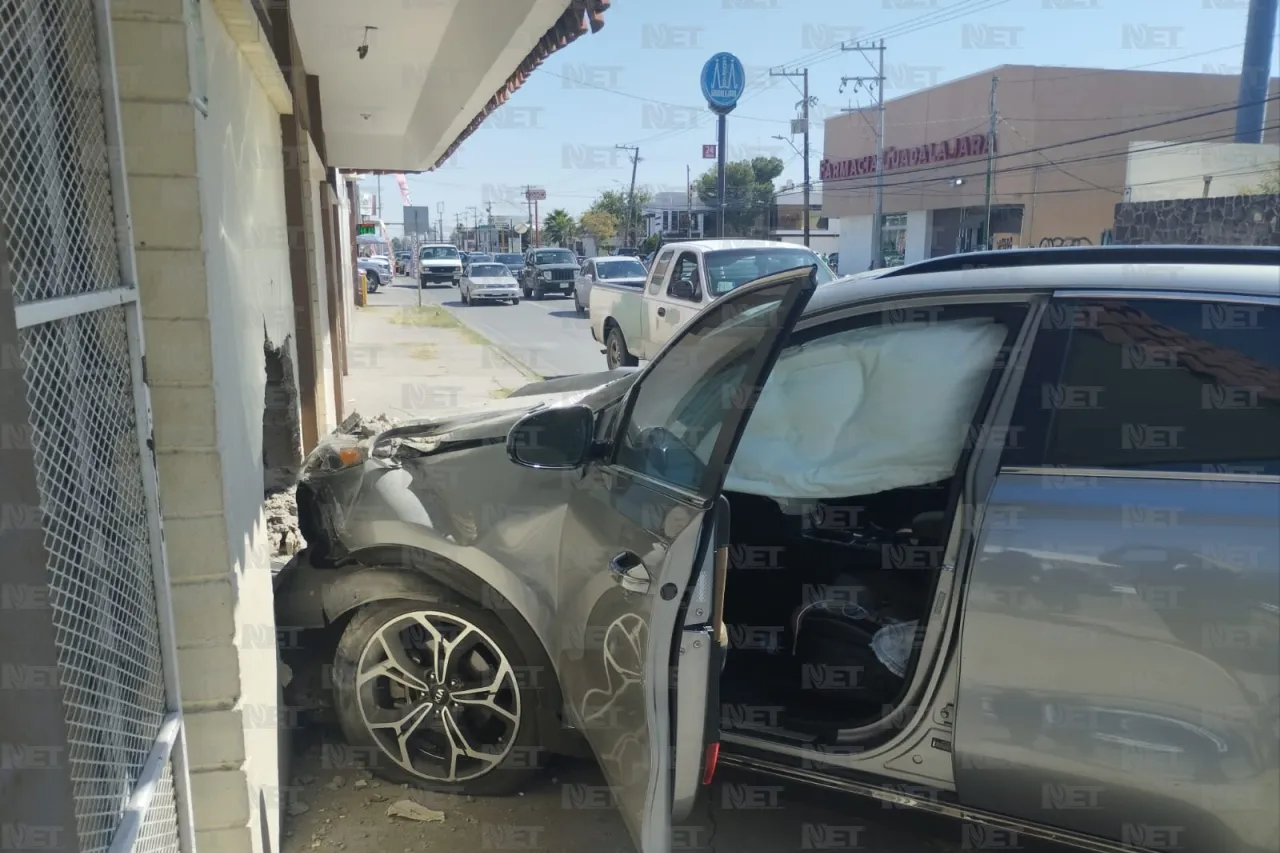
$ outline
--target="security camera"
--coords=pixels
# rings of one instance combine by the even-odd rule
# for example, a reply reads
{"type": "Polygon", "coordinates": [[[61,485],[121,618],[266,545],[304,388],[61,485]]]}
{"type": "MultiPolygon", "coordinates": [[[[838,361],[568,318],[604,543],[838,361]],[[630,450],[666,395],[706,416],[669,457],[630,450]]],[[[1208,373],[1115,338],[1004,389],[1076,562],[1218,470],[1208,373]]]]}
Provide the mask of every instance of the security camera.
{"type": "Polygon", "coordinates": [[[367,55],[369,50],[369,46],[367,44],[363,44],[357,47],[357,51],[359,59],[363,60],[367,55]]]}

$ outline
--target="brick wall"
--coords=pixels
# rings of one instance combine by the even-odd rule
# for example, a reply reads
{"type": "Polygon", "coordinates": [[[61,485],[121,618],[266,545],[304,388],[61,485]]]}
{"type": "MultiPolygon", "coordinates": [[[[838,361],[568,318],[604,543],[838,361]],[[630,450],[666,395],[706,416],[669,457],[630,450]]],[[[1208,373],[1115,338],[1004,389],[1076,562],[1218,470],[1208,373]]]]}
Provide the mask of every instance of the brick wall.
{"type": "Polygon", "coordinates": [[[1120,244],[1203,244],[1280,246],[1280,195],[1244,195],[1117,204],[1115,210],[1114,242],[1120,244]]]}

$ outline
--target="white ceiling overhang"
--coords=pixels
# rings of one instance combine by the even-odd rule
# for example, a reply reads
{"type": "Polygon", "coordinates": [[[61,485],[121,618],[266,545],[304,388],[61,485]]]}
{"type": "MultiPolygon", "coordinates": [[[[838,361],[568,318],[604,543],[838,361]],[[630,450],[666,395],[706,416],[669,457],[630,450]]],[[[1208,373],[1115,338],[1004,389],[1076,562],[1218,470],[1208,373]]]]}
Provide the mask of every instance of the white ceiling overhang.
{"type": "Polygon", "coordinates": [[[587,26],[597,30],[608,0],[389,0],[353,3],[348,0],[308,0],[291,4],[290,12],[306,73],[318,76],[328,166],[342,169],[403,172],[426,171],[440,164],[484,119],[512,93],[544,57],[576,38],[587,26]],[[357,51],[366,38],[369,49],[362,60],[357,51]]]}

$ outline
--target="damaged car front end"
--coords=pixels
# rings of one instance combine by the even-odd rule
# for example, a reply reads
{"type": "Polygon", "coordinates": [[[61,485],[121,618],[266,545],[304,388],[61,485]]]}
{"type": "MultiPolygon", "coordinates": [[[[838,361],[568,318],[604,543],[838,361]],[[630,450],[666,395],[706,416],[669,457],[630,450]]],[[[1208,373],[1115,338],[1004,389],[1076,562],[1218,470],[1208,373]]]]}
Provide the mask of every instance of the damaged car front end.
{"type": "MultiPolygon", "coordinates": [[[[624,370],[535,383],[475,411],[404,423],[365,437],[338,433],[323,439],[305,460],[297,485],[298,525],[307,544],[276,577],[276,625],[290,636],[304,638],[281,655],[294,676],[286,692],[287,703],[340,723],[350,744],[398,753],[399,733],[382,743],[379,715],[419,705],[425,690],[453,690],[458,696],[436,704],[434,714],[446,713],[451,700],[459,722],[487,710],[496,719],[513,708],[467,708],[463,693],[483,687],[480,661],[486,658],[493,673],[512,671],[523,681],[506,692],[537,713],[519,715],[523,732],[504,736],[507,745],[538,733],[537,748],[552,752],[579,752],[573,736],[562,731],[558,688],[543,650],[554,630],[555,560],[572,472],[542,472],[510,463],[505,447],[510,428],[530,411],[584,405],[599,412],[624,395],[636,371],[624,370]],[[424,660],[441,661],[458,636],[487,638],[486,649],[468,651],[458,672],[441,673],[441,684],[418,684],[392,656],[373,663],[389,676],[360,685],[355,682],[372,650],[397,644],[376,633],[399,619],[409,624],[404,647],[424,660]],[[519,662],[499,651],[498,635],[507,634],[529,655],[519,662]],[[361,619],[380,617],[384,624],[361,631],[361,619]],[[343,649],[354,630],[359,648],[343,649]],[[332,678],[324,677],[332,660],[332,678]]],[[[399,750],[405,756],[391,774],[404,781],[486,793],[515,774],[479,775],[472,781],[442,758],[433,765],[399,750]]],[[[474,742],[491,741],[495,725],[477,725],[474,742]]],[[[454,743],[457,755],[470,750],[454,743]]]]}

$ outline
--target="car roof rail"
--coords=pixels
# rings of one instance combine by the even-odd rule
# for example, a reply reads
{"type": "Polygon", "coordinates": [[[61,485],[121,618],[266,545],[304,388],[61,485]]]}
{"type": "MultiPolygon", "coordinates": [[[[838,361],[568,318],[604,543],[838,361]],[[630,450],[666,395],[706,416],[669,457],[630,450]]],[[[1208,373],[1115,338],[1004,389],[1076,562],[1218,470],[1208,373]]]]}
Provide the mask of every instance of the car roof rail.
{"type": "Polygon", "coordinates": [[[974,269],[1056,265],[1119,264],[1206,264],[1280,266],[1280,247],[1254,246],[1138,245],[1111,245],[1101,246],[1057,247],[993,250],[957,254],[928,259],[892,268],[884,273],[883,277],[974,269]]]}

